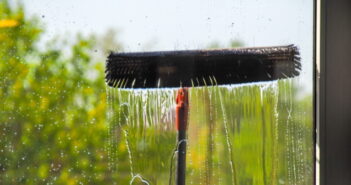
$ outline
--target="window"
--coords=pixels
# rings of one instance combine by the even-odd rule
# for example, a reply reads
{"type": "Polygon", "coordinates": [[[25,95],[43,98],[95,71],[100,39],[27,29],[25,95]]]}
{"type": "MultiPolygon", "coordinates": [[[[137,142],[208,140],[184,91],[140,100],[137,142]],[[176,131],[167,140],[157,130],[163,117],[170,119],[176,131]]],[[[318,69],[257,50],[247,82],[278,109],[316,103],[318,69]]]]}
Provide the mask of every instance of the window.
{"type": "Polygon", "coordinates": [[[0,126],[0,184],[175,184],[178,175],[177,164],[178,147],[175,114],[177,88],[144,90],[112,88],[106,86],[104,76],[105,60],[111,50],[117,52],[139,52],[212,49],[246,47],[294,45],[299,48],[302,67],[299,77],[270,82],[221,86],[203,86],[189,89],[189,116],[186,137],[186,184],[312,184],[314,180],[313,67],[314,46],[313,39],[313,1],[292,1],[288,3],[276,0],[236,1],[221,0],[217,1],[163,1],[157,0],[145,1],[52,1],[18,2],[7,0],[0,3],[0,62],[1,80],[0,101],[4,102],[1,107],[0,126]]]}

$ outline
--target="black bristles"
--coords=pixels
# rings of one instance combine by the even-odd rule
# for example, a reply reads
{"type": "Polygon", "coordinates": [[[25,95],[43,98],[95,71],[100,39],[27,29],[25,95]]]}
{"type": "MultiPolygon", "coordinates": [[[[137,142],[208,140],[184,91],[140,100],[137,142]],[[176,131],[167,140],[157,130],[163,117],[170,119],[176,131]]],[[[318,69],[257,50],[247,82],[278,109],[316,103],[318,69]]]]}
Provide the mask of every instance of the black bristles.
{"type": "Polygon", "coordinates": [[[111,53],[108,58],[106,64],[106,82],[110,87],[129,88],[153,88],[176,87],[187,87],[211,85],[221,85],[268,81],[298,76],[301,68],[299,52],[296,46],[290,45],[288,46],[268,47],[246,48],[211,50],[198,50],[176,51],[125,53],[111,53]]]}

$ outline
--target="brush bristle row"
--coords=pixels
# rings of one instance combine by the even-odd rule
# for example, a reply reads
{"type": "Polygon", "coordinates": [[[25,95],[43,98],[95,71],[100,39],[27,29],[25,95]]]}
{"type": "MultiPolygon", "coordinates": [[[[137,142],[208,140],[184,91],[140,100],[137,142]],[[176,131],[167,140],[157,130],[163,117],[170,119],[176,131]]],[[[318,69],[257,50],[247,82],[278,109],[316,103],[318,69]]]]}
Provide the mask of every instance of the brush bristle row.
{"type": "Polygon", "coordinates": [[[246,48],[211,50],[197,50],[175,51],[153,52],[123,53],[111,53],[108,58],[106,64],[105,78],[108,85],[112,87],[125,88],[154,88],[177,87],[188,87],[245,83],[267,81],[294,77],[299,75],[301,68],[300,57],[298,48],[292,44],[287,46],[246,48]]]}

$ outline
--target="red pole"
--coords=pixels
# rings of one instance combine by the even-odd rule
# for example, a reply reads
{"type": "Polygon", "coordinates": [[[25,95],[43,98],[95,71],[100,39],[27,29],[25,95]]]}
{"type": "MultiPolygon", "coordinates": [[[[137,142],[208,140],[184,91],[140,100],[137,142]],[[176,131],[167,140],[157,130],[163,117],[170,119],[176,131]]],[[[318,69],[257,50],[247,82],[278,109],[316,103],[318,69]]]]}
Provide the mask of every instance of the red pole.
{"type": "Polygon", "coordinates": [[[178,133],[178,144],[177,146],[178,150],[177,157],[177,166],[176,181],[176,185],[185,185],[186,169],[186,134],[188,118],[189,103],[188,102],[188,89],[186,88],[180,88],[177,93],[176,102],[176,126],[178,133]]]}

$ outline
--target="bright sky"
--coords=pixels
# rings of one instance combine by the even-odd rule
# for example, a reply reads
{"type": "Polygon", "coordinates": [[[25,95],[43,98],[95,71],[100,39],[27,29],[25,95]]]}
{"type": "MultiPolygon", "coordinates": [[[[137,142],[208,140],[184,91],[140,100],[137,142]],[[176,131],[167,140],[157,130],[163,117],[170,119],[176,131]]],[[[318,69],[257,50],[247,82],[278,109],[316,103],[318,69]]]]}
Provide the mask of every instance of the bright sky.
{"type": "Polygon", "coordinates": [[[70,33],[82,32],[86,34],[93,33],[103,34],[109,28],[120,30],[119,39],[124,45],[126,51],[138,51],[145,50],[145,45],[153,45],[152,50],[199,49],[206,47],[209,43],[216,41],[227,47],[230,41],[234,39],[242,40],[246,46],[265,46],[295,44],[300,48],[303,67],[302,76],[297,80],[310,91],[312,87],[313,25],[313,0],[308,0],[31,0],[25,2],[27,12],[32,15],[38,15],[46,25],[47,30],[43,40],[48,40],[56,35],[62,35],[70,33]]]}

